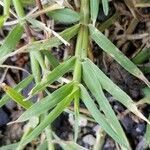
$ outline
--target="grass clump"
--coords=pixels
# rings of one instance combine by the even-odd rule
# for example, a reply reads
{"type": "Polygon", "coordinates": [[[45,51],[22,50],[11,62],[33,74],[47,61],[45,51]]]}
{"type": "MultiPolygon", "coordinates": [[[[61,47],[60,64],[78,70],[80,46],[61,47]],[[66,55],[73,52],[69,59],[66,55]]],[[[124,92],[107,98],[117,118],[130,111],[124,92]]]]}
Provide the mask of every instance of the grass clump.
{"type": "MultiPolygon", "coordinates": [[[[85,149],[74,143],[77,141],[79,128],[78,124],[80,115],[80,105],[81,101],[84,103],[90,114],[88,117],[92,119],[100,125],[102,129],[118,143],[122,149],[126,149],[130,150],[131,148],[125,133],[115,113],[105,95],[104,90],[111,94],[114,98],[126,107],[131,112],[148,123],[150,122],[145,117],[138,109],[136,105],[129,95],[128,95],[108,78],[89,58],[88,52],[90,48],[90,42],[93,41],[105,52],[115,60],[125,69],[133,75],[141,80],[150,86],[149,82],[140,69],[115,46],[102,32],[97,29],[97,19],[99,8],[99,0],[81,0],[80,11],[76,11],[68,7],[71,5],[62,5],[59,3],[45,4],[41,5],[41,1],[37,0],[36,4],[31,2],[32,6],[37,5],[39,10],[30,14],[25,14],[24,8],[26,8],[29,4],[25,5],[26,1],[21,2],[20,0],[13,0],[11,4],[17,15],[17,24],[4,40],[0,48],[1,55],[0,56],[0,64],[2,65],[8,57],[24,52],[29,54],[31,65],[32,74],[12,88],[4,84],[2,87],[7,94],[0,100],[0,106],[4,105],[9,101],[9,97],[25,109],[24,113],[15,121],[11,123],[14,123],[28,121],[28,127],[19,143],[14,144],[19,149],[23,149],[26,145],[34,140],[43,132],[45,132],[46,138],[43,144],[38,147],[45,147],[51,150],[54,149],[53,142],[53,138],[60,140],[56,135],[52,135],[51,125],[55,119],[73,103],[74,105],[74,116],[75,120],[74,131],[74,142],[68,142],[68,145],[63,141],[59,143],[64,149],[85,149]],[[75,54],[68,58],[61,64],[53,55],[50,50],[51,48],[60,46],[63,43],[66,47],[70,46],[70,41],[73,37],[76,41],[75,54]],[[70,24],[70,27],[59,33],[56,32],[47,26],[47,16],[58,22],[70,24]],[[26,86],[32,82],[33,79],[35,81],[35,85],[29,93],[29,97],[25,97],[20,93],[26,86]],[[16,45],[22,37],[23,33],[26,33],[28,37],[28,43],[24,46],[16,50],[16,45]],[[32,33],[32,28],[39,30],[44,32],[45,39],[37,40],[32,33]],[[61,83],[65,81],[60,88],[51,93],[48,91],[48,87],[56,81],[61,83]],[[71,72],[72,76],[70,80],[64,80],[64,75],[71,72]],[[34,95],[37,95],[37,102],[33,103],[31,100],[34,95]],[[95,97],[98,107],[94,101],[91,96],[95,97]]],[[[8,1],[4,1],[5,6],[4,9],[4,14],[1,20],[5,15],[5,22],[9,17],[10,4],[8,1]]],[[[102,0],[102,4],[105,16],[109,11],[109,4],[107,0],[102,0]]]]}

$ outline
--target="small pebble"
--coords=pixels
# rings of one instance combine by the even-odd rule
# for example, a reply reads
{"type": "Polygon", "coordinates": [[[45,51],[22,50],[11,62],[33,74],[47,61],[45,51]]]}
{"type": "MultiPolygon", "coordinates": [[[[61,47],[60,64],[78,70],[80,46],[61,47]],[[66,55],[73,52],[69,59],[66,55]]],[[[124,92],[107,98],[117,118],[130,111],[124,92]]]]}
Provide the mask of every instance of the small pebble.
{"type": "Polygon", "coordinates": [[[113,149],[111,150],[115,149],[115,144],[112,140],[108,139],[107,140],[104,146],[104,149],[106,150],[110,149],[109,150],[113,149]]]}
{"type": "Polygon", "coordinates": [[[144,133],[145,125],[143,124],[138,124],[136,128],[136,131],[139,135],[140,134],[144,133]]]}
{"type": "Polygon", "coordinates": [[[101,126],[97,125],[93,127],[93,130],[96,132],[94,133],[98,133],[100,129],[100,127],[101,126]]]}
{"type": "Polygon", "coordinates": [[[79,126],[81,127],[85,127],[87,124],[87,119],[86,119],[82,117],[80,117],[79,120],[79,126]]]}
{"type": "Polygon", "coordinates": [[[14,101],[10,101],[5,104],[5,105],[7,109],[12,110],[16,107],[16,103],[14,101]]]}
{"type": "MultiPolygon", "coordinates": [[[[84,117],[79,117],[79,126],[81,127],[85,127],[87,124],[87,119],[83,118],[84,117]]],[[[76,123],[75,122],[74,118],[72,114],[69,114],[69,121],[72,126],[76,123]]]]}
{"type": "Polygon", "coordinates": [[[94,145],[96,140],[94,136],[90,134],[83,137],[83,141],[86,145],[87,144],[91,146],[94,145]]]}
{"type": "Polygon", "coordinates": [[[8,115],[2,110],[4,109],[0,109],[0,127],[6,125],[9,121],[10,120],[8,115]]]}

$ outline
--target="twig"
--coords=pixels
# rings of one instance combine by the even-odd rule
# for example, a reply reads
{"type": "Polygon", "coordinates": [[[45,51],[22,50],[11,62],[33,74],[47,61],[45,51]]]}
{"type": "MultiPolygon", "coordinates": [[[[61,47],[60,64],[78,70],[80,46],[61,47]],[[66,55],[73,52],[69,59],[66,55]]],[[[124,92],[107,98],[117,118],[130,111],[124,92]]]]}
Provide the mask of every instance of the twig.
{"type": "Polygon", "coordinates": [[[6,76],[8,69],[9,68],[6,68],[1,78],[0,79],[0,84],[3,82],[6,76]]]}
{"type": "MultiPolygon", "coordinates": [[[[43,7],[41,3],[41,0],[36,0],[36,5],[37,5],[39,10],[43,10],[43,7]]],[[[47,24],[47,22],[45,14],[40,14],[41,21],[45,24],[47,24]]]]}
{"type": "Polygon", "coordinates": [[[6,65],[0,65],[0,68],[5,68],[9,69],[9,68],[23,71],[29,74],[30,74],[28,71],[22,68],[16,66],[6,65]]]}

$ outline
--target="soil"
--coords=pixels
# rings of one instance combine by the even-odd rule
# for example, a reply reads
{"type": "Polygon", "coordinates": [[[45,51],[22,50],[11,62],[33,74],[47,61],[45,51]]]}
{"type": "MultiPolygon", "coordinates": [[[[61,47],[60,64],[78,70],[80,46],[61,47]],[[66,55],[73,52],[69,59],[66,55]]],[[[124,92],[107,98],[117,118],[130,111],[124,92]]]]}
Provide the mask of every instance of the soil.
{"type": "MultiPolygon", "coordinates": [[[[124,2],[120,0],[115,0],[111,2],[110,13],[107,18],[100,10],[98,19],[99,23],[102,23],[112,16],[116,12],[118,12],[118,18],[109,28],[104,31],[105,35],[109,37],[114,44],[118,46],[123,53],[127,56],[132,59],[136,52],[141,48],[143,44],[150,45],[150,39],[148,40],[145,38],[138,39],[134,38],[130,39],[127,37],[126,32],[133,18],[133,15],[124,2]]],[[[146,86],[140,81],[134,77],[126,71],[116,62],[109,56],[105,53],[94,43],[92,43],[92,48],[93,60],[104,73],[115,83],[122,89],[131,96],[132,99],[137,102],[144,96],[142,89],[146,86]]],[[[127,110],[108,93],[105,93],[113,108],[118,116],[131,145],[134,150],[138,150],[139,145],[143,139],[144,134],[146,129],[146,123],[130,113],[123,114],[127,110]]],[[[24,111],[13,102],[11,101],[0,109],[0,145],[3,145],[16,142],[19,140],[22,135],[23,131],[24,124],[17,124],[7,125],[7,123],[16,119],[24,111]]],[[[96,134],[100,127],[95,123],[88,121],[82,126],[81,124],[80,130],[79,137],[77,141],[78,143],[88,149],[92,149],[96,139],[96,134]]],[[[67,113],[63,113],[60,117],[55,120],[52,127],[53,129],[59,137],[65,140],[73,140],[73,126],[71,122],[71,117],[67,113]]],[[[138,14],[140,21],[134,29],[130,34],[138,36],[139,34],[146,33],[150,32],[147,22],[150,21],[150,8],[144,8],[135,10],[138,14]]],[[[25,74],[20,71],[11,69],[5,70],[1,68],[0,73],[0,80],[3,75],[5,71],[7,71],[4,81],[10,85],[13,86],[26,76],[25,74]]],[[[22,54],[9,58],[5,63],[21,67],[29,71],[30,72],[28,55],[22,54]]],[[[107,134],[106,136],[102,150],[118,150],[117,145],[107,134]]],[[[58,48],[53,48],[53,53],[61,62],[65,55],[65,50],[63,45],[58,48]]],[[[138,108],[148,117],[150,112],[150,106],[146,105],[143,105],[138,108]]],[[[0,39],[3,39],[6,35],[8,31],[7,29],[3,30],[0,30],[0,39]]],[[[57,31],[65,29],[65,25],[58,24],[54,27],[59,30],[57,31]]],[[[26,97],[26,93],[34,86],[33,82],[27,89],[22,92],[26,97]]],[[[0,90],[0,98],[4,94],[2,90],[0,90]]],[[[146,77],[150,80],[150,76],[146,73],[146,77]]],[[[33,146],[28,146],[30,147],[25,149],[33,149],[33,146]]],[[[56,145],[56,149],[60,150],[60,147],[56,145]]],[[[25,38],[20,45],[22,45],[26,40],[25,38]]],[[[69,53],[74,53],[69,49],[68,49],[69,53]]],[[[149,60],[146,60],[145,64],[149,63],[149,60]]],[[[74,39],[72,42],[72,46],[74,46],[74,39]]],[[[143,149],[141,145],[140,150],[143,149]]]]}

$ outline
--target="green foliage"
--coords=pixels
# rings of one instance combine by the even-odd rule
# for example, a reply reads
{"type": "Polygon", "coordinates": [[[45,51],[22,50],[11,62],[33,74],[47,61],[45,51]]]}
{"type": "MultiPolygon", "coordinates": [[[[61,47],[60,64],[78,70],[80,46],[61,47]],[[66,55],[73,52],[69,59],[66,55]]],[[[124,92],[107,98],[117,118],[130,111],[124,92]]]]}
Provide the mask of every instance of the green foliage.
{"type": "Polygon", "coordinates": [[[0,147],[0,150],[11,150],[9,149],[14,150],[16,150],[14,149],[18,146],[19,142],[18,143],[10,144],[9,144],[5,146],[0,147]]]}
{"type": "Polygon", "coordinates": [[[6,60],[2,58],[5,56],[5,55],[10,53],[15,49],[18,42],[21,38],[24,30],[23,31],[23,26],[19,24],[17,25],[16,25],[4,40],[2,46],[0,48],[0,54],[1,52],[0,59],[0,64],[1,64],[6,60]]]}
{"type": "Polygon", "coordinates": [[[102,4],[104,13],[107,17],[109,10],[109,0],[102,0],[102,4]]]}
{"type": "MultiPolygon", "coordinates": [[[[2,106],[8,102],[10,98],[26,110],[14,123],[19,122],[29,121],[29,125],[33,121],[34,126],[30,125],[29,131],[24,133],[20,143],[14,144],[21,148],[22,148],[27,144],[31,142],[42,133],[46,134],[47,142],[44,138],[44,142],[39,145],[37,149],[50,149],[47,141],[52,139],[49,137],[50,132],[46,132],[47,129],[51,130],[50,127],[54,120],[63,113],[64,110],[72,103],[74,103],[75,115],[75,142],[78,134],[78,119],[80,115],[80,99],[84,103],[90,114],[89,116],[83,115],[98,123],[105,132],[109,135],[120,145],[122,149],[126,149],[130,150],[131,148],[127,138],[117,117],[105,95],[104,90],[111,94],[114,98],[122,104],[131,112],[148,123],[150,122],[145,117],[138,109],[136,105],[129,95],[128,95],[114,83],[88,58],[87,53],[90,45],[89,43],[93,40],[95,43],[129,72],[136,77],[144,81],[149,86],[149,82],[139,68],[116,47],[106,36],[95,27],[97,23],[96,19],[97,19],[99,8],[99,0],[81,0],[80,13],[69,8],[63,8],[58,10],[54,10],[47,13],[49,17],[60,23],[67,24],[71,24],[63,32],[58,33],[51,29],[43,23],[30,15],[26,16],[22,4],[29,4],[26,1],[13,0],[14,7],[19,19],[19,23],[12,30],[4,40],[2,45],[0,48],[1,55],[0,56],[0,64],[4,63],[7,58],[16,48],[16,46],[21,38],[25,28],[29,27],[37,30],[44,31],[44,33],[52,33],[52,37],[46,36],[45,40],[32,40],[37,38],[29,37],[29,43],[19,49],[17,52],[29,52],[31,69],[31,75],[19,83],[15,88],[2,84],[3,89],[6,93],[0,101],[0,106],[2,106]],[[77,36],[76,46],[74,55],[61,63],[54,57],[50,50],[51,48],[60,46],[62,44],[69,47],[69,43],[72,38],[76,39],[76,34],[77,36]],[[24,88],[32,82],[33,78],[36,84],[28,94],[30,96],[26,98],[20,93],[24,88]],[[60,79],[65,79],[67,83],[63,83],[60,88],[56,89],[51,94],[48,87],[55,82],[60,82],[60,79]],[[34,103],[28,101],[34,95],[38,96],[38,101],[34,103]],[[71,79],[66,79],[66,74],[72,73],[71,79]],[[93,96],[98,104],[98,107],[91,97],[93,96]],[[37,122],[32,120],[34,116],[39,121],[37,122]],[[49,66],[52,65],[52,71],[49,66]],[[92,21],[93,25],[90,24],[92,21]]],[[[73,142],[65,142],[61,140],[60,144],[63,148],[69,150],[85,149],[73,142]]],[[[109,10],[108,0],[102,0],[103,8],[105,15],[107,15],[109,10]]],[[[1,18],[0,23],[2,25],[5,19],[1,18]]],[[[3,149],[9,149],[9,147],[14,145],[8,145],[3,149]]],[[[8,14],[10,5],[8,5],[6,11],[8,14]]],[[[53,135],[56,140],[60,140],[57,136],[53,135]]],[[[29,1],[30,4],[35,5],[32,1],[29,1]]],[[[149,133],[149,127],[146,132],[149,133]]]]}
{"type": "Polygon", "coordinates": [[[22,4],[25,5],[31,5],[35,4],[35,0],[21,0],[22,4]]]}
{"type": "MultiPolygon", "coordinates": [[[[62,44],[62,41],[56,37],[53,37],[45,40],[32,42],[32,44],[30,44],[27,46],[27,50],[38,50],[36,49],[41,50],[48,49],[53,47],[57,47],[62,44]]],[[[69,28],[68,28],[60,33],[59,35],[65,40],[68,41],[74,37],[78,32],[80,26],[78,25],[80,24],[78,24],[73,26],[69,28]]]]}
{"type": "Polygon", "coordinates": [[[0,16],[0,29],[2,27],[5,21],[6,17],[4,16],[0,16]]]}
{"type": "Polygon", "coordinates": [[[150,84],[146,78],[145,78],[143,74],[140,70],[141,69],[138,69],[136,65],[125,56],[113,43],[97,29],[91,25],[89,25],[89,27],[92,39],[109,55],[114,59],[123,67],[129,72],[135,76],[142,80],[149,86],[150,84]]]}
{"type": "Polygon", "coordinates": [[[0,28],[3,27],[3,26],[5,22],[9,16],[9,12],[11,1],[12,0],[4,0],[4,5],[3,14],[4,15],[0,16],[0,28]]]}
{"type": "Polygon", "coordinates": [[[50,54],[52,53],[47,50],[43,50],[42,53],[46,56],[53,68],[57,67],[59,65],[59,61],[52,55],[54,54],[50,54]]]}
{"type": "MultiPolygon", "coordinates": [[[[150,125],[148,124],[147,123],[146,130],[143,140],[143,148],[146,149],[149,147],[150,141],[150,125]]],[[[149,103],[150,101],[150,88],[145,88],[144,87],[143,92],[145,96],[146,100],[148,100],[149,103]]],[[[148,119],[150,120],[150,115],[148,119]]]]}
{"type": "Polygon", "coordinates": [[[80,16],[79,13],[76,12],[70,9],[66,8],[62,9],[60,9],[52,11],[47,13],[48,16],[61,23],[65,23],[70,24],[78,22],[80,20],[80,16]]]}
{"type": "Polygon", "coordinates": [[[44,142],[40,144],[37,148],[37,150],[46,150],[47,148],[47,142],[45,140],[44,142]]]}
{"type": "Polygon", "coordinates": [[[136,115],[140,117],[145,120],[147,119],[139,112],[136,106],[129,96],[115,84],[100,70],[97,66],[90,61],[88,59],[87,63],[94,69],[96,75],[97,74],[98,74],[97,78],[98,78],[104,90],[105,89],[107,91],[115,98],[125,106],[132,112],[136,115]]]}
{"type": "Polygon", "coordinates": [[[14,90],[14,89],[10,87],[5,84],[2,84],[2,87],[3,89],[10,98],[11,98],[21,106],[26,109],[28,109],[32,104],[32,103],[28,101],[24,101],[25,99],[26,98],[19,93],[15,91],[17,90],[14,90]]]}
{"type": "Polygon", "coordinates": [[[109,133],[110,136],[117,141],[117,142],[125,147],[128,147],[129,149],[128,145],[125,144],[123,140],[123,139],[120,138],[120,136],[118,136],[118,132],[111,127],[111,126],[102,113],[99,111],[94,102],[90,96],[85,88],[85,86],[84,88],[81,84],[80,88],[81,92],[81,98],[88,109],[93,117],[101,126],[107,133],[109,133]]]}
{"type": "Polygon", "coordinates": [[[91,19],[93,23],[93,25],[95,25],[98,14],[99,10],[99,2],[101,1],[97,0],[93,1],[94,0],[90,0],[90,9],[91,19]]]}
{"type": "MultiPolygon", "coordinates": [[[[149,147],[150,141],[150,125],[148,124],[147,123],[146,131],[144,137],[144,147],[145,149],[149,147]]],[[[149,115],[149,119],[150,121],[150,117],[149,115]]]]}
{"type": "Polygon", "coordinates": [[[35,86],[30,93],[30,95],[33,95],[37,93],[46,88],[46,86],[47,86],[52,83],[60,77],[64,75],[66,72],[71,71],[74,67],[75,61],[75,57],[73,57],[71,58],[65,62],[56,67],[52,72],[47,73],[47,74],[42,80],[42,81],[35,86]]]}
{"type": "MultiPolygon", "coordinates": [[[[60,102],[57,105],[44,119],[31,133],[28,133],[30,134],[26,136],[22,143],[24,145],[25,145],[30,142],[38,136],[43,130],[57,118],[63,111],[71,102],[73,99],[75,95],[78,91],[79,90],[75,88],[75,90],[71,90],[73,91],[60,102]]],[[[74,86],[76,86],[75,84],[74,86]]]]}
{"type": "MultiPolygon", "coordinates": [[[[120,124],[116,116],[109,103],[102,90],[101,84],[101,80],[99,80],[99,77],[103,79],[105,83],[106,82],[108,81],[104,79],[106,78],[102,78],[102,72],[100,75],[99,73],[95,68],[99,69],[95,66],[93,66],[92,62],[88,61],[90,62],[83,62],[83,79],[88,88],[92,94],[93,94],[97,101],[101,110],[102,111],[104,112],[106,119],[114,130],[118,133],[118,137],[123,140],[125,145],[128,145],[126,146],[130,147],[128,141],[120,124]],[[98,82],[93,82],[96,80],[98,82]],[[89,71],[90,73],[90,74],[88,73],[89,71]]],[[[118,92],[116,89],[115,93],[118,94],[118,92]]]]}
{"type": "Polygon", "coordinates": [[[73,89],[74,82],[70,82],[72,83],[69,83],[63,86],[59,89],[55,91],[50,95],[49,95],[40,101],[34,104],[26,111],[15,121],[18,122],[22,122],[32,118],[34,116],[40,116],[38,115],[42,114],[47,111],[52,109],[54,107],[62,100],[68,95],[70,94],[73,89]]]}
{"type": "MultiPolygon", "coordinates": [[[[29,75],[29,76],[16,85],[14,89],[16,92],[21,92],[21,90],[25,89],[32,81],[33,80],[33,76],[31,75],[29,75]]],[[[8,95],[7,94],[3,96],[0,101],[0,107],[1,107],[7,103],[10,99],[8,95]]]]}

